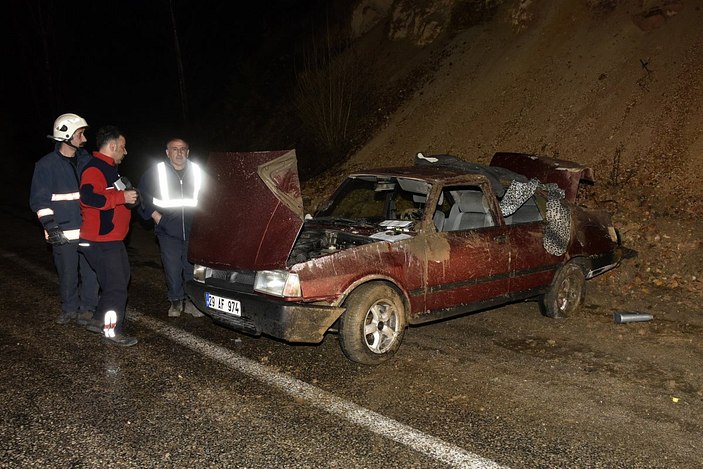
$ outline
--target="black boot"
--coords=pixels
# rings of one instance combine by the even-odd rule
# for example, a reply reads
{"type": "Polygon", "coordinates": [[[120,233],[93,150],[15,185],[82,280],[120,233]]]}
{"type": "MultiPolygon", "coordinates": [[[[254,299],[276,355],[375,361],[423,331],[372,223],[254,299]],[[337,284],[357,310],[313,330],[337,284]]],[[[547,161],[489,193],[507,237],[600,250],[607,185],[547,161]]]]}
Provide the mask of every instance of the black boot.
{"type": "Polygon", "coordinates": [[[171,305],[168,311],[168,317],[179,317],[183,311],[183,300],[172,300],[171,305]]]}

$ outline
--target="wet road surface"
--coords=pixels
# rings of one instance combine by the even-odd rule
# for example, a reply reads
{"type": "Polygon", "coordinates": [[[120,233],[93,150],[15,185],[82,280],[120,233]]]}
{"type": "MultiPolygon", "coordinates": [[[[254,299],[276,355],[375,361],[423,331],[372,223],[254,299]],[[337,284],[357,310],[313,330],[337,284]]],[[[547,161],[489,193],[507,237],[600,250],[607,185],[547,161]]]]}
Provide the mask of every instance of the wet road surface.
{"type": "Polygon", "coordinates": [[[687,364],[702,357],[700,347],[684,342],[662,344],[681,348],[682,363],[670,363],[670,369],[639,356],[638,333],[613,338],[613,348],[600,349],[578,336],[611,327],[605,320],[557,322],[540,317],[535,304],[521,304],[410,330],[396,358],[388,363],[372,368],[349,362],[343,356],[333,334],[318,346],[292,345],[266,338],[253,338],[214,325],[206,318],[166,318],[167,303],[157,251],[149,231],[135,224],[128,246],[133,269],[127,327],[141,342],[127,349],[110,345],[74,324],[58,325],[54,321],[59,309],[51,257],[31,216],[4,213],[4,243],[0,251],[0,283],[2,287],[0,342],[0,398],[4,404],[0,418],[0,467],[497,467],[698,467],[703,459],[701,417],[700,370],[687,370],[687,364]],[[573,344],[561,339],[573,336],[573,344]]]}

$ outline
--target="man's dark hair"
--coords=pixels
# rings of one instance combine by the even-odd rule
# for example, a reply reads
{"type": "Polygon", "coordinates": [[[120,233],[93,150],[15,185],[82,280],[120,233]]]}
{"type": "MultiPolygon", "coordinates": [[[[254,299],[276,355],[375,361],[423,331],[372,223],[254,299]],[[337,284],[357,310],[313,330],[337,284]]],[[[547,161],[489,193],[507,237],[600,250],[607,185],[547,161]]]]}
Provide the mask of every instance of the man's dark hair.
{"type": "Polygon", "coordinates": [[[106,125],[97,130],[96,137],[95,136],[97,148],[100,149],[110,141],[115,140],[124,135],[121,130],[117,127],[113,125],[106,125]]]}

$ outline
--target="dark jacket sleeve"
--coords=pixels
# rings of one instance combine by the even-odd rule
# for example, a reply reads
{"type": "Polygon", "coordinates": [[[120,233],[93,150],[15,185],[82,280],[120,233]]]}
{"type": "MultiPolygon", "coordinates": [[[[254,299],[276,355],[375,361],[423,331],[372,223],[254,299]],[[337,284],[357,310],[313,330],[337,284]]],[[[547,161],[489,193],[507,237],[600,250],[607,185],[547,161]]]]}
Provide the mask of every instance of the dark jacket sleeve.
{"type": "Polygon", "coordinates": [[[32,185],[29,194],[29,206],[34,213],[51,208],[51,189],[49,183],[51,175],[46,165],[39,161],[34,167],[34,173],[32,176],[32,185]]]}
{"type": "Polygon", "coordinates": [[[156,185],[156,172],[154,167],[143,174],[142,178],[141,178],[137,187],[140,195],[140,204],[138,210],[139,215],[146,220],[151,220],[151,214],[156,210],[156,206],[153,203],[154,194],[157,188],[156,185]]]}

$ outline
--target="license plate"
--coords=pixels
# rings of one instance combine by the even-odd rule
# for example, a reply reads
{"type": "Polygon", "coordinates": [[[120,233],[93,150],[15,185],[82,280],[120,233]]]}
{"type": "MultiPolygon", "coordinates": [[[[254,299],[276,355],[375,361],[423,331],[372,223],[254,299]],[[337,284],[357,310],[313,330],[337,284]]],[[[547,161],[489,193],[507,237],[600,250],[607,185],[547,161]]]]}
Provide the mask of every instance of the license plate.
{"type": "Polygon", "coordinates": [[[237,300],[222,297],[211,294],[209,292],[205,292],[205,300],[206,304],[209,308],[221,311],[236,316],[241,316],[241,303],[237,300]]]}

